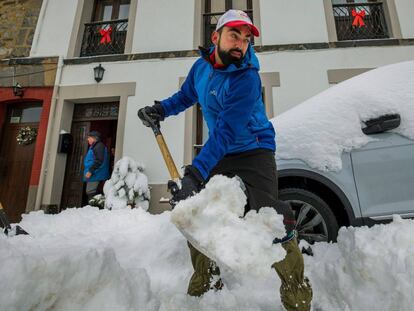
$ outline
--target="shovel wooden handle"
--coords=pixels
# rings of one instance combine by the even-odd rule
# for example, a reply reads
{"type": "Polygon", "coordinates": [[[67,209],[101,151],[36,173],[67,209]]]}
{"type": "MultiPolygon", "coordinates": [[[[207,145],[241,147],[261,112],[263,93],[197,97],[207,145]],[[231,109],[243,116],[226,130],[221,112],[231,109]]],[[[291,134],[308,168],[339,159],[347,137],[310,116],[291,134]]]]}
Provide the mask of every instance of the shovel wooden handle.
{"type": "Polygon", "coordinates": [[[162,134],[159,134],[155,136],[162,155],[172,180],[176,180],[180,179],[180,176],[173,159],[164,139],[162,134]]]}
{"type": "Polygon", "coordinates": [[[174,162],[166,143],[160,130],[159,123],[157,124],[152,118],[148,116],[144,108],[137,112],[140,118],[140,111],[142,111],[142,114],[147,124],[143,123],[148,126],[152,129],[163,157],[172,180],[177,181],[180,177],[180,176],[174,162]]]}

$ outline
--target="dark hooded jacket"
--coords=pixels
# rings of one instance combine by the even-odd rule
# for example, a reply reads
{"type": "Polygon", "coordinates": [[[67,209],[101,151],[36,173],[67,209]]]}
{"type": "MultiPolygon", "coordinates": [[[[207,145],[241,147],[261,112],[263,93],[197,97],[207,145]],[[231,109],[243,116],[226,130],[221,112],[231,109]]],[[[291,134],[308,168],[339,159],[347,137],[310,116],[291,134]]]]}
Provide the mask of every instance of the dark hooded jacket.
{"type": "Polygon", "coordinates": [[[109,179],[109,158],[108,151],[105,145],[100,140],[97,136],[97,141],[90,146],[84,160],[84,168],[83,181],[91,182],[105,180],[109,179]],[[85,174],[90,171],[92,174],[91,178],[86,179],[85,174]]]}

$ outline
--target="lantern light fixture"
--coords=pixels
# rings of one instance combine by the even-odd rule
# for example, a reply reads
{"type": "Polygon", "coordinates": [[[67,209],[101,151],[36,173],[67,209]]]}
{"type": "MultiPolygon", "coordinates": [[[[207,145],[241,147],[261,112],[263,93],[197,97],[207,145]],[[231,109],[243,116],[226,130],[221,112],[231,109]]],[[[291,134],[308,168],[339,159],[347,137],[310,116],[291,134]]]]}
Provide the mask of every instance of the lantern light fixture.
{"type": "Polygon", "coordinates": [[[104,66],[103,68],[101,64],[99,64],[99,66],[94,67],[94,77],[97,83],[99,83],[103,78],[104,73],[105,71],[104,66]]]}
{"type": "Polygon", "coordinates": [[[13,92],[14,96],[22,97],[24,94],[24,90],[22,86],[17,82],[16,83],[13,87],[13,92]]]}

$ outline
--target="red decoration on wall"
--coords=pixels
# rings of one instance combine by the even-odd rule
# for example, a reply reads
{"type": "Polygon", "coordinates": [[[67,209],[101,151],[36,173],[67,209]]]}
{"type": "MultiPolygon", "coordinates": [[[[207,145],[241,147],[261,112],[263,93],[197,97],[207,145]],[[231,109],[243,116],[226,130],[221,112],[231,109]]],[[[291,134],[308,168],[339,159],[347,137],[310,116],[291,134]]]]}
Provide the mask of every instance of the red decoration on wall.
{"type": "Polygon", "coordinates": [[[102,28],[99,31],[99,32],[102,37],[100,41],[101,44],[111,43],[111,39],[112,27],[110,27],[106,29],[102,28]]]}
{"type": "Polygon", "coordinates": [[[361,12],[357,12],[354,8],[352,11],[352,15],[354,18],[352,25],[353,26],[358,26],[360,27],[365,26],[363,19],[365,17],[366,11],[364,10],[359,11],[361,12]]]}

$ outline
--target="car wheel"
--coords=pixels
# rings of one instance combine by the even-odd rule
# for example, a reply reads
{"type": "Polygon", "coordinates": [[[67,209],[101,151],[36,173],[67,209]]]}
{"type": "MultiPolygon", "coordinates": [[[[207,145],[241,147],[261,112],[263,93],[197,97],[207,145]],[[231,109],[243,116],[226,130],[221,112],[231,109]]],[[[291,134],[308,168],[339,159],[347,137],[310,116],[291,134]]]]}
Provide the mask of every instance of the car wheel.
{"type": "Polygon", "coordinates": [[[290,203],[296,218],[296,226],[295,226],[299,239],[303,239],[312,244],[315,242],[321,242],[336,241],[339,228],[335,216],[329,207],[321,197],[307,190],[298,188],[287,188],[279,190],[279,199],[290,203]]]}

